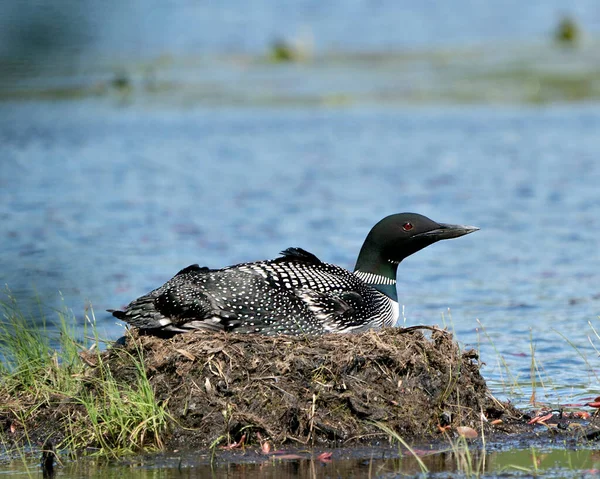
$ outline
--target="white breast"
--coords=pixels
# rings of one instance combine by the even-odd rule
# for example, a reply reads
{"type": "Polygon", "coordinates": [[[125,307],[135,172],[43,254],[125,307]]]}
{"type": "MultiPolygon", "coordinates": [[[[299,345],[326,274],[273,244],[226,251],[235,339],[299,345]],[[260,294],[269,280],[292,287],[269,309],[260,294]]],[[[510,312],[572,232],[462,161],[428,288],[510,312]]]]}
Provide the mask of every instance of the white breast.
{"type": "Polygon", "coordinates": [[[400,314],[399,313],[399,305],[397,301],[395,301],[390,298],[388,298],[392,309],[392,314],[390,326],[396,326],[399,319],[400,314]]]}

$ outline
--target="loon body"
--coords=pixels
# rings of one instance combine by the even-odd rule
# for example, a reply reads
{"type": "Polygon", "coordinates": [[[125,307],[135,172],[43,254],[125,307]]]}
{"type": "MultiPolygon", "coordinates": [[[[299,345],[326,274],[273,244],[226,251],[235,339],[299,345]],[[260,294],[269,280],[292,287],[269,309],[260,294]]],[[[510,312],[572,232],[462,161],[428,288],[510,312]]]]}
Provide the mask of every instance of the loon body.
{"type": "Polygon", "coordinates": [[[146,332],[158,335],[168,335],[199,329],[220,330],[267,334],[312,335],[331,332],[344,333],[395,325],[399,315],[396,287],[396,274],[398,265],[404,258],[437,241],[461,236],[476,231],[475,227],[437,223],[421,215],[410,213],[403,213],[386,217],[374,226],[365,240],[358,257],[354,272],[321,261],[314,255],[300,248],[288,248],[276,259],[235,265],[218,270],[192,265],[182,270],[161,287],[133,301],[122,311],[109,310],[116,317],[146,332]]]}

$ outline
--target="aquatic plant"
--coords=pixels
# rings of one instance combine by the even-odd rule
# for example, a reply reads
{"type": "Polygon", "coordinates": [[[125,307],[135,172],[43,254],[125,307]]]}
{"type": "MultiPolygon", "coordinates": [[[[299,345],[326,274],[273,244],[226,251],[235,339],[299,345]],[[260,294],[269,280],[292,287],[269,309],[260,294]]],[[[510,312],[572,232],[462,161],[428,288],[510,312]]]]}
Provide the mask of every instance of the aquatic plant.
{"type": "Polygon", "coordinates": [[[479,326],[477,330],[478,338],[478,343],[481,344],[480,334],[482,333],[492,347],[494,351],[499,368],[499,372],[501,379],[501,383],[504,389],[511,395],[522,394],[522,390],[517,377],[512,372],[507,362],[498,349],[495,343],[480,320],[476,319],[479,326]]]}
{"type": "Polygon", "coordinates": [[[57,312],[58,323],[49,323],[41,307],[37,322],[33,315],[26,315],[19,308],[15,299],[8,290],[6,301],[0,302],[0,345],[2,349],[2,360],[0,364],[0,415],[6,418],[9,434],[2,441],[13,440],[16,444],[33,445],[54,436],[57,449],[67,448],[71,451],[87,450],[100,455],[113,456],[142,450],[162,448],[162,439],[167,429],[169,420],[165,402],[157,402],[147,376],[141,352],[137,356],[129,353],[129,363],[132,367],[132,380],[126,383],[115,380],[110,369],[102,360],[100,345],[105,342],[99,338],[93,310],[89,309],[85,314],[82,339],[77,340],[77,318],[67,310],[57,312]],[[45,417],[44,425],[32,437],[28,425],[36,423],[40,417],[45,417]]]}
{"type": "Polygon", "coordinates": [[[427,473],[430,471],[416,452],[397,432],[393,430],[383,423],[376,422],[373,424],[383,432],[389,436],[389,440],[392,442],[394,441],[398,443],[399,447],[399,455],[402,456],[402,452],[400,448],[400,445],[404,447],[416,461],[418,464],[422,473],[427,473]]]}
{"type": "MultiPolygon", "coordinates": [[[[18,308],[16,299],[7,291],[7,301],[0,301],[0,310],[2,314],[0,321],[0,345],[2,349],[2,360],[0,364],[0,384],[5,392],[26,391],[36,398],[47,400],[52,393],[68,395],[74,392],[78,387],[75,378],[84,369],[77,353],[85,346],[75,341],[75,318],[66,310],[57,312],[59,322],[49,329],[45,314],[40,314],[38,319],[31,314],[27,315],[18,308]]],[[[87,331],[84,325],[84,338],[87,331]]]]}
{"type": "Polygon", "coordinates": [[[581,29],[575,20],[569,16],[563,16],[558,23],[554,31],[553,36],[556,43],[563,45],[572,46],[578,43],[581,36],[581,29]]]}
{"type": "Polygon", "coordinates": [[[131,383],[124,383],[115,379],[109,367],[102,359],[101,355],[97,354],[96,374],[85,381],[86,388],[72,399],[83,406],[83,410],[67,418],[70,423],[69,428],[76,431],[87,431],[87,434],[76,434],[66,439],[62,444],[71,450],[80,450],[94,444],[96,454],[115,456],[147,450],[159,450],[163,448],[163,436],[167,432],[170,418],[166,403],[156,401],[153,389],[148,380],[141,351],[138,356],[128,354],[133,368],[131,383]]]}

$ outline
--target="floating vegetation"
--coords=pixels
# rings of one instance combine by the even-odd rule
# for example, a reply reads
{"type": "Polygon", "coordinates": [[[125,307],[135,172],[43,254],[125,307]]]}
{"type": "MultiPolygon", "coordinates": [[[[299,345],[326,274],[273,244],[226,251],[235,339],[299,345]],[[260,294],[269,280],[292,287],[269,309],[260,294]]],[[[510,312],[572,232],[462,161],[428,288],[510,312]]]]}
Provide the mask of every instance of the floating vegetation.
{"type": "Polygon", "coordinates": [[[556,27],[553,35],[555,42],[561,45],[570,46],[574,46],[580,41],[581,35],[581,30],[579,26],[573,18],[568,16],[563,16],[556,27]]]}
{"type": "Polygon", "coordinates": [[[304,60],[308,57],[308,53],[301,47],[283,39],[276,39],[271,43],[269,54],[269,59],[275,63],[296,62],[304,60]]]}
{"type": "Polygon", "coordinates": [[[296,58],[296,54],[291,46],[286,42],[282,40],[275,40],[271,46],[270,59],[275,62],[285,62],[294,61],[296,58]]]}
{"type": "Polygon", "coordinates": [[[520,45],[487,45],[475,47],[438,50],[374,52],[325,52],[313,57],[309,41],[275,40],[264,55],[229,55],[177,58],[169,56],[138,64],[100,66],[91,74],[78,77],[68,72],[58,76],[8,84],[0,89],[0,100],[51,100],[74,101],[92,97],[108,99],[121,106],[139,103],[146,107],[172,105],[178,106],[211,105],[232,106],[317,106],[328,108],[368,105],[485,104],[542,104],[600,100],[600,65],[597,60],[599,41],[578,42],[582,34],[573,26],[558,34],[561,44],[577,44],[579,48],[568,50],[555,48],[555,43],[520,45]],[[295,64],[302,61],[302,68],[281,68],[285,64],[295,64]]]}

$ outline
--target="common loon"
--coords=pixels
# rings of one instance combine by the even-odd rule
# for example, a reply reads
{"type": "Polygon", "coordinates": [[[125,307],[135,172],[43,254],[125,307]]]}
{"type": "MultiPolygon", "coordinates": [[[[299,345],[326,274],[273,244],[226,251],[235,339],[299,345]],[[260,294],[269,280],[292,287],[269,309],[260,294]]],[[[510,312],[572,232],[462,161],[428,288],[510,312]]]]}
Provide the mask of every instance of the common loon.
{"type": "Polygon", "coordinates": [[[116,317],[146,332],[160,336],[186,332],[197,329],[234,331],[246,333],[302,335],[314,335],[332,332],[343,333],[395,325],[399,315],[396,282],[397,267],[401,261],[410,255],[440,240],[454,238],[476,231],[477,227],[437,223],[422,215],[411,213],[402,213],[385,217],[371,229],[361,249],[353,273],[339,266],[322,262],[314,255],[300,248],[287,248],[277,259],[239,264],[217,270],[195,264],[183,269],[161,287],[133,301],[122,311],[108,310],[116,317]]]}

